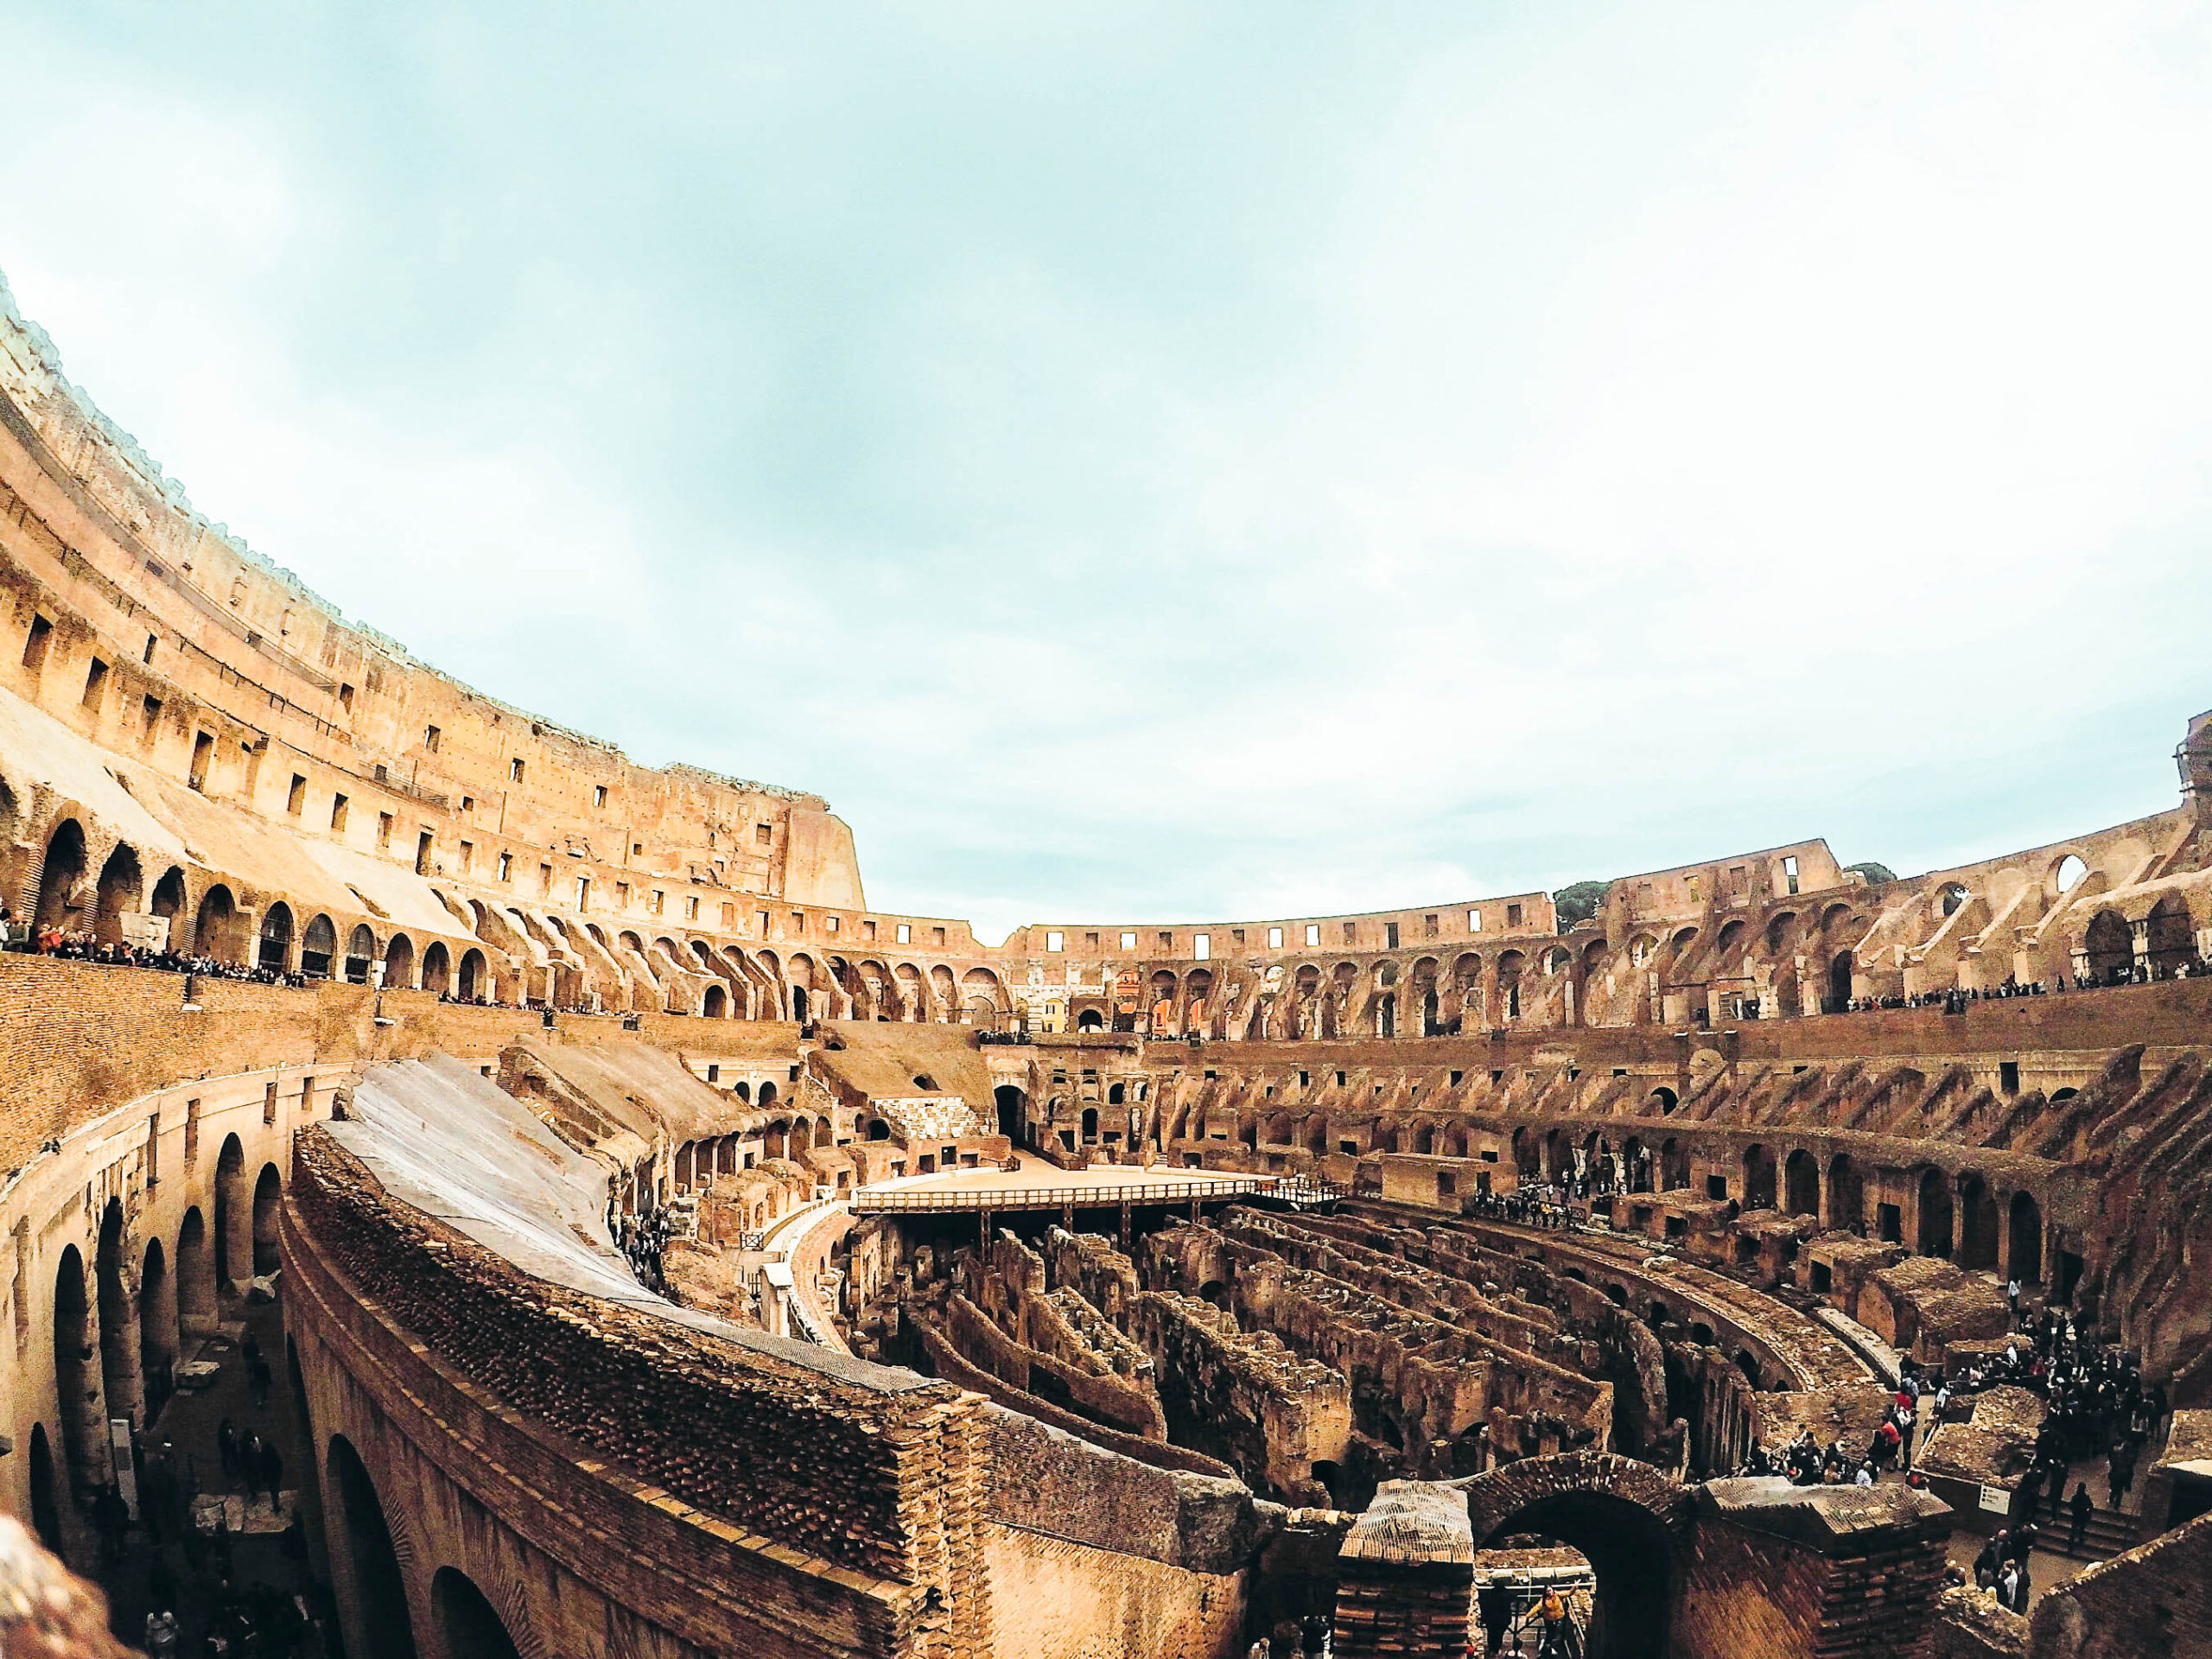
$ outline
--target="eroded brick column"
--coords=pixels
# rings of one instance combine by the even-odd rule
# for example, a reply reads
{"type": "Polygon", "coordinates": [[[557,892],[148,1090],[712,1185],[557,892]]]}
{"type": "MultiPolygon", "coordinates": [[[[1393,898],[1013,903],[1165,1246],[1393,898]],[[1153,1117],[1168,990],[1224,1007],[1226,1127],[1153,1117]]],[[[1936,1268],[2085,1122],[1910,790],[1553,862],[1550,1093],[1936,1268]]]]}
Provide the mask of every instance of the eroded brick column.
{"type": "Polygon", "coordinates": [[[1393,1481],[1383,1484],[1348,1536],[1338,1558],[1333,1653],[1340,1659],[1367,1659],[1370,1656],[1459,1654],[1466,1643],[1473,1577],[1473,1541],[1465,1495],[1456,1488],[1433,1483],[1393,1481]]]}

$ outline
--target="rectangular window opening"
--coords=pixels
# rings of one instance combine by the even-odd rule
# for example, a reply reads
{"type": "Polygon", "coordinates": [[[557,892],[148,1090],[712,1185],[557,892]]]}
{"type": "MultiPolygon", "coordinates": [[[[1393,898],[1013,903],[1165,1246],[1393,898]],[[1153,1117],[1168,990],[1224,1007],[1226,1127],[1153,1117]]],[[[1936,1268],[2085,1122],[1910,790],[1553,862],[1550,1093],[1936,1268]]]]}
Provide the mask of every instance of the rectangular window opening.
{"type": "Polygon", "coordinates": [[[344,831],[349,815],[349,798],[343,793],[334,793],[330,820],[330,828],[334,833],[344,831]]]}
{"type": "Polygon", "coordinates": [[[293,774],[288,789],[287,812],[293,817],[302,814],[307,780],[303,775],[293,774]]]}
{"type": "Polygon", "coordinates": [[[23,667],[35,673],[41,671],[46,658],[53,630],[53,624],[48,619],[35,613],[29,630],[22,662],[23,667]]]}
{"type": "Polygon", "coordinates": [[[101,702],[108,672],[108,664],[95,656],[90,661],[81,702],[82,706],[97,711],[101,702]]]}

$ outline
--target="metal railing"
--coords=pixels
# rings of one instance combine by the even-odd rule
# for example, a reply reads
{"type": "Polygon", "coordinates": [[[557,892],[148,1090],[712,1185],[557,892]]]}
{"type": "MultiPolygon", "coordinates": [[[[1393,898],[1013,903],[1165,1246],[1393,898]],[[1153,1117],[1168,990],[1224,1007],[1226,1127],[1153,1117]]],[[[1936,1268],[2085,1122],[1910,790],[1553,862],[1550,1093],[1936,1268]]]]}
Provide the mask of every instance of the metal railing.
{"type": "Polygon", "coordinates": [[[1259,1196],[1276,1197],[1300,1203],[1326,1203],[1346,1197],[1344,1191],[1329,1183],[1249,1176],[1141,1184],[1059,1187],[861,1190],[852,1198],[856,1214],[988,1211],[1116,1207],[1122,1205],[1169,1205],[1259,1196]]]}

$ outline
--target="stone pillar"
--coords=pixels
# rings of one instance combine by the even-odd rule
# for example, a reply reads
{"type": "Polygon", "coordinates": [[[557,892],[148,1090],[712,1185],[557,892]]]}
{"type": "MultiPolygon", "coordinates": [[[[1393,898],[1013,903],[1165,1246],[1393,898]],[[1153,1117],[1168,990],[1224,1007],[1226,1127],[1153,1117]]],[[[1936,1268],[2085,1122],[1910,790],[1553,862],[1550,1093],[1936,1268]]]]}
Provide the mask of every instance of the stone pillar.
{"type": "Polygon", "coordinates": [[[1899,1485],[1796,1488],[1780,1476],[1713,1481],[1696,1490],[1688,1564],[1667,1651],[1681,1659],[1927,1659],[1933,1651],[1936,1599],[1946,1564],[1945,1542],[1953,1525],[1949,1508],[1933,1495],[1899,1485]]]}
{"type": "Polygon", "coordinates": [[[1473,1541],[1465,1495],[1442,1484],[1401,1480],[1382,1483],[1371,1506],[1357,1521],[1338,1556],[1333,1653],[1339,1659],[1373,1659],[1376,1656],[1459,1654],[1467,1640],[1473,1577],[1473,1541]]]}
{"type": "Polygon", "coordinates": [[[2150,922],[2146,917],[2130,923],[2133,968],[2147,979],[2150,975],[2150,922]]]}

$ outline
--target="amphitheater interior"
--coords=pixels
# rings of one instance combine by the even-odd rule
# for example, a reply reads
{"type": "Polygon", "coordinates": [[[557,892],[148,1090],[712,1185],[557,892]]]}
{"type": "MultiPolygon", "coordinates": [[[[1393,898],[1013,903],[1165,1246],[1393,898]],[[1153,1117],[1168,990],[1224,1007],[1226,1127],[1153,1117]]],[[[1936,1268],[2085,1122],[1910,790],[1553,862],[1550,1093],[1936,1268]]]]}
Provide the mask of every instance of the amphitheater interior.
{"type": "Polygon", "coordinates": [[[1221,1658],[1327,1625],[1335,1655],[1454,1653],[1557,1584],[1593,1656],[2140,1655],[2212,1651],[2212,715],[2185,721],[2176,797],[2133,821],[1909,879],[1840,867],[1819,839],[1611,880],[1586,914],[1524,892],[1354,916],[1039,922],[989,946],[963,921],[872,909],[850,832],[817,795],[625,754],[459,683],[334,608],[209,520],[63,376],[52,346],[0,306],[0,1214],[11,1242],[0,1500],[12,1515],[0,1628],[70,1652],[104,1650],[94,1583],[122,1638],[167,1593],[191,1625],[271,1614],[222,1573],[280,1589],[323,1652],[373,1659],[681,1655],[1221,1658]],[[2087,1529],[2046,1525],[2025,1614],[1948,1580],[2037,1503],[2049,1461],[2096,1466],[2087,1529]],[[1910,1375],[1922,1378],[1912,1476],[1810,1482],[1760,1470],[1802,1438],[1864,1458],[1910,1375]],[[226,1430],[277,1448],[239,1474],[226,1430]]]}

